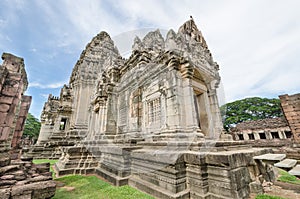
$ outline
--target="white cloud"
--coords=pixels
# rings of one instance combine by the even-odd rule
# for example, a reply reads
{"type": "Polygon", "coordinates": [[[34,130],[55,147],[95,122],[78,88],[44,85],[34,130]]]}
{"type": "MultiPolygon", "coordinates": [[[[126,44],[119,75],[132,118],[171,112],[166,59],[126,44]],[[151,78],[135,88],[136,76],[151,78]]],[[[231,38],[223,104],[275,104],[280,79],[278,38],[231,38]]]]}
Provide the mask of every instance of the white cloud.
{"type": "MultiPolygon", "coordinates": [[[[106,0],[99,1],[93,0],[79,0],[75,3],[71,0],[47,1],[34,0],[29,3],[25,1],[5,1],[7,5],[4,10],[0,8],[0,19],[5,19],[5,22],[0,20],[0,25],[15,24],[35,22],[21,17],[18,15],[33,7],[33,17],[42,19],[44,27],[36,26],[32,33],[39,32],[46,33],[48,35],[35,40],[35,44],[26,49],[37,49],[41,56],[34,55],[31,62],[36,62],[37,72],[41,69],[46,70],[45,64],[51,65],[51,71],[59,70],[62,74],[62,67],[70,69],[66,77],[70,75],[73,65],[64,66],[56,62],[65,58],[66,54],[76,54],[78,58],[80,53],[93,36],[103,30],[109,33],[118,45],[123,45],[121,36],[129,33],[133,30],[150,28],[171,29],[178,30],[179,26],[185,22],[191,14],[205,38],[215,60],[219,63],[222,80],[227,100],[230,101],[248,96],[259,96],[266,95],[275,96],[282,93],[300,92],[300,81],[297,77],[300,73],[298,56],[300,49],[300,14],[298,10],[300,6],[300,0],[248,0],[243,1],[237,0],[216,0],[212,1],[196,0],[145,0],[141,1],[129,0],[125,1],[121,0],[110,1],[106,0]],[[35,12],[41,14],[36,17],[35,12]],[[42,59],[46,62],[37,62],[42,59]],[[18,6],[14,7],[15,2],[18,6]]],[[[38,77],[29,76],[37,82],[30,82],[29,86],[37,88],[60,88],[64,84],[57,79],[56,74],[46,74],[55,82],[44,86],[38,77]]],[[[9,32],[0,31],[0,45],[8,45],[0,48],[11,47],[4,41],[9,32]]],[[[120,47],[120,52],[127,53],[130,47],[120,47]]],[[[23,32],[23,30],[15,30],[15,32],[23,32]]],[[[77,62],[73,59],[72,64],[77,62]]],[[[11,40],[16,39],[11,36],[11,40]]]]}
{"type": "Polygon", "coordinates": [[[35,48],[31,48],[30,51],[35,52],[37,52],[37,49],[35,48]]]}
{"type": "Polygon", "coordinates": [[[48,89],[53,89],[60,88],[65,84],[67,83],[65,82],[61,82],[48,84],[44,84],[37,82],[31,82],[33,83],[29,83],[29,87],[33,88],[48,89]]]}
{"type": "Polygon", "coordinates": [[[40,96],[44,98],[46,101],[48,99],[49,95],[50,94],[40,94],[40,96]]]}

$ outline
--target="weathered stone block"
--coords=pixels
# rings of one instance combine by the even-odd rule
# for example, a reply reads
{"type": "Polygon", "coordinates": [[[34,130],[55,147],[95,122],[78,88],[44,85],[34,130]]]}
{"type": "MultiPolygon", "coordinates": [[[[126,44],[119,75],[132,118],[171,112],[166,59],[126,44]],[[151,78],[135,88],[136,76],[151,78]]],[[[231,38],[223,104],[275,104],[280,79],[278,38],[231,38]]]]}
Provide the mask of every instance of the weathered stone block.
{"type": "Polygon", "coordinates": [[[250,184],[249,182],[250,192],[252,193],[259,194],[263,194],[264,192],[262,184],[259,182],[251,182],[250,184]]]}
{"type": "Polygon", "coordinates": [[[6,188],[4,189],[0,189],[0,195],[1,199],[9,199],[10,197],[10,188],[6,188]]]}
{"type": "Polygon", "coordinates": [[[293,159],[285,159],[273,165],[280,168],[284,168],[288,169],[293,167],[297,164],[297,160],[293,159]]]}
{"type": "Polygon", "coordinates": [[[0,174],[2,175],[7,172],[10,172],[18,170],[20,167],[19,165],[10,165],[2,167],[0,169],[0,174]]]}
{"type": "MultiPolygon", "coordinates": [[[[1,113],[0,111],[0,126],[4,125],[4,124],[6,121],[7,113],[1,113]]],[[[1,133],[1,129],[0,131],[1,133]]]]}
{"type": "Polygon", "coordinates": [[[2,132],[0,132],[1,133],[0,138],[0,140],[6,140],[9,136],[11,132],[11,128],[6,126],[7,127],[3,127],[2,132]]]}
{"type": "Polygon", "coordinates": [[[11,174],[7,175],[4,175],[0,177],[1,180],[13,180],[14,179],[14,175],[9,175],[11,174]]]}
{"type": "Polygon", "coordinates": [[[8,104],[1,103],[0,106],[0,112],[4,112],[4,113],[8,112],[8,111],[10,107],[8,104]]]}
{"type": "Polygon", "coordinates": [[[268,153],[270,154],[265,154],[258,156],[254,156],[253,159],[258,160],[269,161],[273,162],[277,162],[283,160],[286,156],[286,154],[272,154],[268,153]]]}
{"type": "Polygon", "coordinates": [[[296,165],[296,167],[294,167],[291,171],[290,169],[289,174],[297,176],[300,176],[300,165],[296,165]]]}

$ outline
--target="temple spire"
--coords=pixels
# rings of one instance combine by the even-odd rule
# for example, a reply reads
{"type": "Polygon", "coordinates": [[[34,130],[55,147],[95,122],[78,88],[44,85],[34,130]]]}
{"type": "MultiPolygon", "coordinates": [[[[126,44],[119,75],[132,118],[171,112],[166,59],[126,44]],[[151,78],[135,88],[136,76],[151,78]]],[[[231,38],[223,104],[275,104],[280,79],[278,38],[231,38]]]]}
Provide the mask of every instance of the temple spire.
{"type": "Polygon", "coordinates": [[[205,40],[201,32],[197,27],[196,22],[195,24],[194,20],[192,16],[190,16],[190,19],[183,24],[179,29],[178,32],[189,36],[187,37],[195,40],[203,45],[203,47],[207,48],[207,45],[205,40]]]}

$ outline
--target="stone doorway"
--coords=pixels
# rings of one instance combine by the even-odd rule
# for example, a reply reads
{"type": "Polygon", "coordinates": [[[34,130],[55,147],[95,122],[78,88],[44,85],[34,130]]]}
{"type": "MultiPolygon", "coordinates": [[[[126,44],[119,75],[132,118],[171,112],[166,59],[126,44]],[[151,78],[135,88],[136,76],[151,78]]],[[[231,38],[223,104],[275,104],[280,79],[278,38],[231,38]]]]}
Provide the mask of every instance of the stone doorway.
{"type": "Polygon", "coordinates": [[[196,90],[194,90],[194,101],[196,116],[197,124],[199,128],[205,136],[209,136],[209,125],[207,112],[205,100],[205,95],[203,92],[196,90]]]}

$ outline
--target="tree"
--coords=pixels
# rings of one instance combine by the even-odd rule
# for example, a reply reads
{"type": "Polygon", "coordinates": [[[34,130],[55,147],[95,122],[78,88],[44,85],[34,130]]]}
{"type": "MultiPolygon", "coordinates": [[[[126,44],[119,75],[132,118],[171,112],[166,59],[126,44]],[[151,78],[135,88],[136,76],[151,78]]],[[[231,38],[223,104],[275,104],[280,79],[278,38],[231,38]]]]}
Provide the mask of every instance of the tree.
{"type": "Polygon", "coordinates": [[[229,128],[233,127],[237,124],[244,121],[263,119],[267,118],[271,118],[282,117],[282,111],[280,105],[280,100],[278,99],[271,99],[265,98],[253,97],[251,98],[247,98],[229,103],[225,104],[226,105],[221,106],[221,112],[223,120],[223,123],[225,130],[229,131],[229,128]]]}
{"type": "Polygon", "coordinates": [[[41,124],[38,119],[34,117],[31,113],[28,113],[27,118],[25,122],[25,128],[24,126],[23,136],[29,136],[27,137],[37,139],[40,131],[41,125],[41,124]]]}

